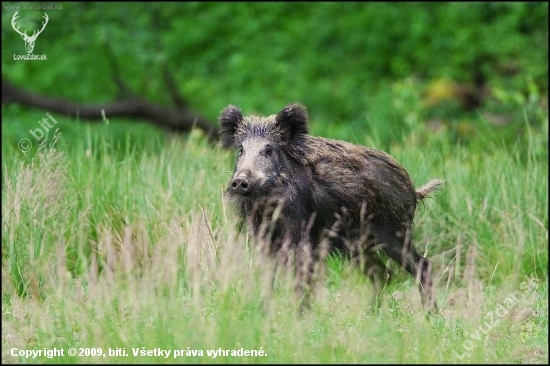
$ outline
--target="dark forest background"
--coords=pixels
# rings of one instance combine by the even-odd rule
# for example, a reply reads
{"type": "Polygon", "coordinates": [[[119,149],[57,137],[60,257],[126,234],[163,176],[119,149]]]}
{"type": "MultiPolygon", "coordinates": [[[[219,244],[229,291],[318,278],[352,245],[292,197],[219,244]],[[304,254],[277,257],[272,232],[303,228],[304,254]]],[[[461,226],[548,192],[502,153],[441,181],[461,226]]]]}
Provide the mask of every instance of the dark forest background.
{"type": "Polygon", "coordinates": [[[310,109],[313,133],[365,144],[374,136],[381,149],[400,142],[416,124],[427,124],[431,131],[446,131],[455,142],[484,146],[487,138],[512,146],[524,133],[526,122],[543,135],[547,132],[548,58],[548,4],[533,2],[423,3],[193,3],[47,3],[53,10],[21,9],[16,23],[22,29],[40,29],[45,11],[50,21],[37,39],[33,55],[47,55],[47,61],[14,61],[15,55],[26,54],[23,41],[10,25],[17,3],[3,3],[2,24],[3,142],[16,144],[48,109],[71,117],[62,123],[65,139],[79,138],[83,130],[73,122],[101,121],[97,112],[93,118],[76,112],[75,107],[92,105],[100,108],[123,100],[149,104],[187,117],[168,123],[164,113],[154,117],[134,107],[127,115],[106,114],[112,125],[107,133],[99,123],[96,133],[106,133],[116,140],[126,140],[129,132],[137,145],[157,130],[144,125],[152,122],[170,130],[186,131],[190,122],[199,120],[199,127],[206,129],[215,123],[220,110],[229,103],[239,105],[245,113],[272,114],[290,102],[300,101],[310,109]],[[48,104],[31,107],[20,91],[30,92],[69,104],[65,110],[51,109],[48,104]]]}

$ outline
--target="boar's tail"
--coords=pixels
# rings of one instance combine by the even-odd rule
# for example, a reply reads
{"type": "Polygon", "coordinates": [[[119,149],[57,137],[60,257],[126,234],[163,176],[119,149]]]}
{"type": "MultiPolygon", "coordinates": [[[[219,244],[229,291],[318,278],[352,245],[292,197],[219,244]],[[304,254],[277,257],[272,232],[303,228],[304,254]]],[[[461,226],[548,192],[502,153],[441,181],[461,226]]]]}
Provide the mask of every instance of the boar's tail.
{"type": "Polygon", "coordinates": [[[443,184],[444,184],[444,180],[440,179],[433,179],[429,181],[429,182],[422,186],[418,189],[416,191],[417,200],[422,200],[430,196],[431,193],[442,188],[443,184]]]}

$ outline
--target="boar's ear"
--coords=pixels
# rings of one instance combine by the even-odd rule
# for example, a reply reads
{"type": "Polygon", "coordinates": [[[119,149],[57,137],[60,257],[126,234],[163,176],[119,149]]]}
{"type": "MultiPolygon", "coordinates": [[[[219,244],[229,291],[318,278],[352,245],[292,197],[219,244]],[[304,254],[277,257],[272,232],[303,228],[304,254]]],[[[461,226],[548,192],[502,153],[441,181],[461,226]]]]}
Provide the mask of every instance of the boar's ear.
{"type": "Polygon", "coordinates": [[[221,142],[223,147],[226,148],[233,146],[235,142],[234,136],[237,129],[239,125],[243,120],[243,116],[241,110],[237,107],[233,105],[229,105],[223,109],[219,117],[220,129],[219,133],[221,142]]]}
{"type": "Polygon", "coordinates": [[[283,141],[290,142],[299,134],[308,134],[308,114],[306,109],[302,104],[294,103],[283,108],[276,116],[277,123],[282,132],[283,141]]]}

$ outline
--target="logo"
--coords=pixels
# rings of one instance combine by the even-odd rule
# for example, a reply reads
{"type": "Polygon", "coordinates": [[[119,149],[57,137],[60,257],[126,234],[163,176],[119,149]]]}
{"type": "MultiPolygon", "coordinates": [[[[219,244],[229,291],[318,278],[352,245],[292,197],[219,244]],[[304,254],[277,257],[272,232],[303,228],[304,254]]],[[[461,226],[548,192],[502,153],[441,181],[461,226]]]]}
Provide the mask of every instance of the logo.
{"type": "Polygon", "coordinates": [[[46,13],[44,13],[45,23],[43,22],[43,26],[41,30],[36,33],[38,31],[34,30],[32,36],[27,36],[27,29],[23,32],[19,31],[19,27],[16,28],[16,20],[18,17],[18,11],[16,11],[12,18],[11,24],[13,28],[16,32],[20,34],[25,43],[25,47],[28,54],[32,53],[35,43],[37,38],[45,28],[48,22],[48,17],[46,13]]]}

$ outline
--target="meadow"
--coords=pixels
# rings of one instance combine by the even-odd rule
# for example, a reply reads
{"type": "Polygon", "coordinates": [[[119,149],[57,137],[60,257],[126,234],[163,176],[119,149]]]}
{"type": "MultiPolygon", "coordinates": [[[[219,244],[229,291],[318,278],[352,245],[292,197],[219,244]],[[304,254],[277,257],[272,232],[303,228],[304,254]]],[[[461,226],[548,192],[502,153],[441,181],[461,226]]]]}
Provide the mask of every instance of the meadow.
{"type": "MultiPolygon", "coordinates": [[[[447,130],[428,130],[424,123],[415,123],[408,133],[385,149],[407,169],[417,187],[434,177],[446,179],[445,188],[417,208],[414,235],[417,249],[431,258],[440,313],[429,316],[422,310],[415,280],[404,272],[385,290],[380,311],[374,314],[367,308],[375,288],[344,259],[330,256],[319,276],[311,309],[299,317],[291,273],[279,271],[273,293],[265,290],[272,267],[259,253],[246,230],[239,231],[235,213],[223,196],[233,168],[235,154],[211,145],[198,130],[188,135],[170,135],[147,126],[111,121],[94,127],[58,116],[59,124],[43,141],[35,141],[27,130],[35,125],[2,125],[2,361],[9,363],[546,363],[548,359],[548,170],[547,138],[531,129],[526,117],[525,132],[511,147],[490,135],[491,126],[481,124],[475,144],[456,144],[447,130]],[[19,138],[29,138],[35,146],[25,154],[16,146],[19,138]]],[[[375,133],[368,136],[359,134],[355,142],[381,149],[375,133]]],[[[19,120],[38,121],[44,112],[16,110],[19,120]]]]}

